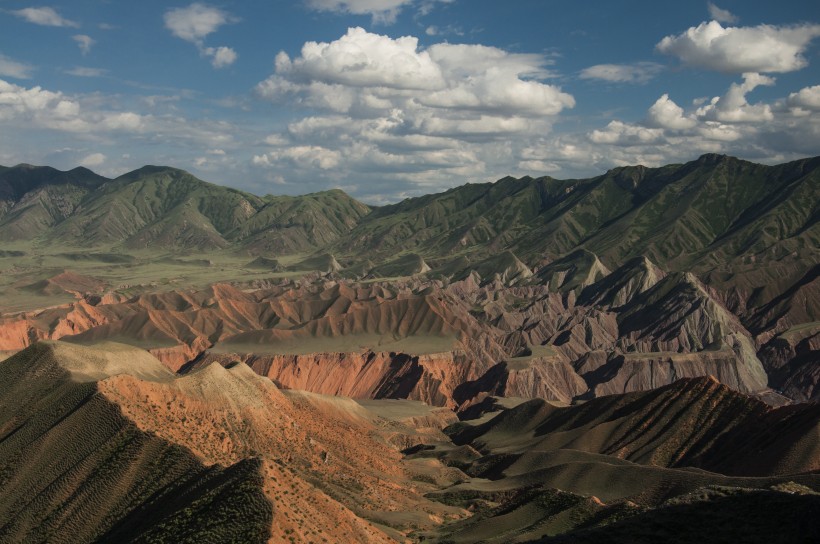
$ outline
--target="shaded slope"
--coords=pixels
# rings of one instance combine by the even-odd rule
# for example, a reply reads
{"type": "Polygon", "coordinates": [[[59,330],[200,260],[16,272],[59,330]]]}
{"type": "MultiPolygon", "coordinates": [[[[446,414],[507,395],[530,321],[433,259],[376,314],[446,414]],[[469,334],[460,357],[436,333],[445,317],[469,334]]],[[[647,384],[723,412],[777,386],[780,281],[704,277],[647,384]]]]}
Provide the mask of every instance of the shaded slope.
{"type": "Polygon", "coordinates": [[[394,542],[368,520],[385,521],[397,510],[407,514],[390,522],[403,531],[412,523],[432,529],[437,515],[461,515],[459,510],[429,502],[410,486],[400,455],[382,436],[380,429],[386,425],[391,436],[403,432],[400,423],[387,423],[351,401],[283,395],[270,380],[259,376],[244,364],[209,365],[178,378],[145,351],[115,344],[86,347],[55,342],[36,344],[1,364],[9,379],[0,386],[0,479],[0,534],[5,540],[41,542],[131,541],[186,542],[287,542],[323,539],[328,542],[394,542]],[[415,515],[418,508],[436,516],[415,515]]]}
{"type": "Polygon", "coordinates": [[[113,354],[104,348],[95,351],[54,344],[39,344],[3,362],[4,379],[0,391],[0,487],[0,540],[35,542],[143,541],[152,534],[164,541],[201,541],[218,537],[265,543],[270,533],[271,507],[263,492],[259,463],[245,462],[229,467],[205,467],[189,450],[142,431],[122,415],[119,408],[102,396],[93,381],[123,369],[109,366],[129,358],[128,370],[149,379],[168,379],[170,375],[153,357],[143,358],[133,350],[113,354]]]}
{"type": "Polygon", "coordinates": [[[785,490],[766,490],[720,489],[705,489],[690,497],[681,497],[660,508],[647,511],[613,523],[602,523],[598,518],[591,521],[594,528],[574,531],[557,537],[532,540],[532,544],[577,543],[648,544],[658,542],[687,544],[693,542],[737,542],[767,544],[784,544],[816,542],[820,537],[820,523],[814,513],[820,509],[820,494],[798,494],[785,490]]]}
{"type": "Polygon", "coordinates": [[[37,237],[74,213],[79,205],[86,196],[109,180],[81,167],[65,172],[59,171],[49,167],[40,167],[22,164],[0,170],[0,240],[29,240],[37,237]]]}
{"type": "Polygon", "coordinates": [[[649,392],[603,397],[578,406],[557,409],[540,400],[534,400],[506,411],[484,424],[455,431],[454,440],[458,443],[468,443],[483,451],[508,451],[573,449],[608,455],[635,462],[665,467],[695,467],[731,475],[755,475],[788,474],[820,470],[820,440],[820,404],[798,405],[774,409],[757,400],[735,392],[709,378],[681,379],[671,385],[649,392]]]}

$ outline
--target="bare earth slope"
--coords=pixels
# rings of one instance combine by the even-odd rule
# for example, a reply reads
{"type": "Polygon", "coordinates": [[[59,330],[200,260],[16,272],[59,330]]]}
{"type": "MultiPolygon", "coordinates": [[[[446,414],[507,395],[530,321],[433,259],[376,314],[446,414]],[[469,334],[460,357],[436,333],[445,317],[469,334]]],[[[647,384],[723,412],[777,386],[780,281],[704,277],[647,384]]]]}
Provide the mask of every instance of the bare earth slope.
{"type": "MultiPolygon", "coordinates": [[[[410,512],[404,520],[431,527],[436,524],[422,512],[459,515],[460,510],[427,501],[410,486],[397,450],[379,437],[377,416],[347,416],[342,404],[285,397],[270,381],[257,375],[242,363],[228,369],[213,364],[179,379],[145,351],[117,344],[83,347],[57,342],[38,343],[0,364],[5,378],[0,390],[0,533],[0,540],[35,542],[140,541],[175,542],[284,542],[317,540],[331,542],[394,542],[392,538],[364,518],[401,526],[403,521],[391,518],[390,511],[410,512]]],[[[368,411],[351,404],[351,414],[368,411]]]]}
{"type": "Polygon", "coordinates": [[[92,350],[60,344],[38,344],[2,363],[4,379],[0,388],[0,467],[0,540],[8,542],[32,542],[145,541],[153,536],[158,542],[220,540],[266,541],[270,533],[271,505],[262,490],[263,480],[260,463],[251,459],[227,466],[207,466],[189,450],[144,431],[123,415],[119,407],[104,396],[95,380],[104,380],[112,373],[128,371],[149,380],[169,381],[172,375],[149,355],[130,348],[107,346],[92,350]]]}

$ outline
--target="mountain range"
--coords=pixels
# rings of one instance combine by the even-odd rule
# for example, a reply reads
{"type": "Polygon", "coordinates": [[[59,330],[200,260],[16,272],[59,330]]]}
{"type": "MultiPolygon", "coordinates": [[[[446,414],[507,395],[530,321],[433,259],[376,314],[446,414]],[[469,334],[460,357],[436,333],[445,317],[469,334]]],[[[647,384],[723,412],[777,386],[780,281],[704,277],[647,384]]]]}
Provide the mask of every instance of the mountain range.
{"type": "MultiPolygon", "coordinates": [[[[174,370],[198,357],[226,352],[259,357],[258,346],[276,343],[280,355],[298,356],[289,345],[305,344],[298,353],[344,353],[361,347],[390,355],[389,343],[406,337],[425,340],[396,347],[414,357],[437,351],[468,354],[471,368],[448,372],[422,398],[460,406],[474,393],[514,387],[517,364],[526,366],[545,349],[571,368],[529,379],[528,392],[550,390],[560,399],[657,387],[683,375],[713,374],[744,391],[764,391],[768,386],[794,400],[818,398],[820,346],[820,157],[770,167],[719,155],[705,155],[692,162],[658,168],[622,167],[590,179],[504,178],[495,183],[467,184],[450,190],[381,207],[366,206],[338,190],[295,197],[257,196],[202,181],[175,168],[147,166],[110,181],[82,167],[66,172],[25,165],[0,168],[0,240],[36,255],[54,254],[105,261],[109,268],[131,269],[136,254],[165,262],[203,263],[206,278],[211,256],[228,254],[245,261],[244,270],[293,277],[312,271],[346,281],[382,281],[385,292],[372,298],[330,290],[318,296],[319,300],[341,300],[337,311],[322,302],[293,316],[281,309],[272,322],[264,299],[242,302],[256,306],[257,318],[232,318],[230,310],[185,333],[165,324],[153,333],[139,324],[156,322],[164,308],[143,301],[127,312],[121,294],[91,310],[76,304],[50,311],[50,319],[2,318],[0,350],[24,348],[32,339],[82,334],[81,338],[113,337],[164,352],[174,370]],[[399,317],[376,326],[384,298],[413,298],[392,310],[399,317]],[[399,277],[412,278],[402,293],[389,285],[399,277]],[[136,310],[149,312],[143,320],[122,322],[136,310]],[[18,341],[9,329],[24,324],[27,331],[18,341]],[[559,374],[569,381],[558,388],[548,383],[559,374]],[[446,304],[430,312],[434,295],[446,304]],[[508,370],[490,370],[502,360],[508,370]],[[370,316],[359,325],[355,312],[370,316]],[[487,345],[476,346],[477,330],[487,345]]],[[[9,289],[24,292],[97,296],[112,290],[97,278],[78,277],[70,271],[32,283],[16,282],[9,289]]],[[[295,305],[301,289],[285,286],[267,297],[285,297],[276,304],[295,305]]],[[[242,269],[227,279],[242,288],[242,269]]],[[[236,295],[219,292],[236,305],[236,295]]]]}
{"type": "Polygon", "coordinates": [[[503,178],[375,208],[336,190],[300,196],[259,196],[202,181],[182,170],[151,165],[110,180],[81,167],[67,172],[24,164],[0,170],[0,542],[371,542],[501,543],[580,542],[815,542],[820,536],[820,249],[820,157],[770,167],[716,154],[662,168],[620,167],[590,179],[503,178]]]}

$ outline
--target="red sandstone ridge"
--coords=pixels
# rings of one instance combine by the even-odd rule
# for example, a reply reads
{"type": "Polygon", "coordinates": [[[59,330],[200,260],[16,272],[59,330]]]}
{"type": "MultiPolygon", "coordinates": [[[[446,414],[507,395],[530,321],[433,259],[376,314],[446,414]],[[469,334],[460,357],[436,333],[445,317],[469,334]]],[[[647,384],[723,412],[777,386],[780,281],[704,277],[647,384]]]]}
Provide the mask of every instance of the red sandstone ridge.
{"type": "MultiPolygon", "coordinates": [[[[530,283],[507,285],[499,277],[483,283],[475,273],[453,283],[418,278],[397,282],[356,283],[313,276],[247,290],[220,283],[204,289],[145,294],[123,300],[113,297],[77,302],[45,310],[0,317],[0,351],[20,350],[38,339],[65,339],[82,345],[112,339],[147,349],[173,371],[187,371],[211,361],[242,361],[284,387],[364,398],[409,398],[454,408],[486,394],[532,397],[568,402],[575,398],[649,389],[669,384],[679,377],[712,374],[731,387],[745,393],[765,390],[768,379],[748,330],[713,294],[691,274],[664,274],[643,258],[596,280],[606,269],[564,292],[533,275],[530,283]]],[[[804,348],[778,351],[792,360],[804,348]]],[[[792,388],[807,387],[804,379],[792,388]]]]}
{"type": "MultiPolygon", "coordinates": [[[[173,512],[156,512],[155,502],[176,489],[188,469],[202,486],[210,486],[210,479],[222,481],[241,468],[246,473],[236,491],[255,497],[254,504],[239,496],[234,503],[225,491],[215,497],[215,508],[236,507],[235,511],[221,522],[229,526],[266,520],[267,541],[278,543],[323,539],[328,542],[388,543],[397,541],[373,524],[389,521],[399,530],[436,526],[435,520],[465,515],[462,510],[431,502],[422,496],[424,486],[413,482],[397,448],[388,443],[401,428],[399,423],[386,421],[350,400],[284,394],[271,382],[241,363],[228,368],[213,363],[184,376],[175,376],[145,351],[110,342],[94,349],[61,342],[40,342],[1,363],[6,377],[0,387],[0,396],[17,402],[0,404],[0,462],[4,467],[4,491],[0,506],[0,540],[36,541],[41,530],[55,531],[65,523],[78,525],[82,540],[95,540],[102,535],[147,534],[159,527],[172,534],[182,523],[173,512]],[[396,512],[429,512],[402,520],[390,518],[396,512]],[[150,519],[140,519],[140,509],[152,512],[150,519]],[[96,508],[86,506],[90,498],[96,508]]],[[[194,533],[208,529],[203,504],[210,495],[197,495],[193,489],[179,489],[174,508],[187,507],[188,516],[197,515],[203,527],[189,529],[194,533]]],[[[410,436],[416,431],[403,427],[410,436]]]]}

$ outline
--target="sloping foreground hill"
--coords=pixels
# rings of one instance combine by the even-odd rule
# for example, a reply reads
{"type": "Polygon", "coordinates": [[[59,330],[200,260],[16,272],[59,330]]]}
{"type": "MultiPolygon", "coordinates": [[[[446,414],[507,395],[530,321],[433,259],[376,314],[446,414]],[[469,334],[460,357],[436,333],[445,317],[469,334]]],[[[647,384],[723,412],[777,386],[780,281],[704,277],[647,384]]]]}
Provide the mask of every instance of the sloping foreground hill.
{"type": "Polygon", "coordinates": [[[816,506],[820,481],[817,471],[817,405],[797,405],[775,410],[706,379],[684,380],[657,391],[599,398],[582,405],[559,408],[534,400],[517,405],[482,423],[455,423],[445,430],[455,442],[439,431],[453,416],[408,401],[355,401],[296,391],[283,392],[242,364],[208,366],[184,376],[175,376],[145,351],[113,343],[84,347],[58,342],[39,342],[0,364],[0,542],[413,542],[524,542],[566,533],[613,524],[621,538],[643,535],[642,519],[654,528],[672,516],[677,523],[694,524],[710,502],[732,514],[734,525],[769,506],[773,517],[750,524],[767,536],[777,522],[795,522],[781,535],[816,535],[820,521],[808,515],[816,506]],[[716,468],[737,454],[737,477],[692,467],[716,468]]]}
{"type": "Polygon", "coordinates": [[[646,392],[601,397],[576,406],[558,408],[540,399],[535,399],[503,412],[488,422],[453,433],[456,444],[468,444],[480,451],[552,451],[568,449],[608,455],[636,463],[672,468],[693,467],[729,475],[758,476],[820,471],[820,403],[811,403],[773,408],[760,401],[729,389],[711,377],[681,379],[670,385],[646,392]]]}
{"type": "Polygon", "coordinates": [[[149,355],[108,346],[108,350],[86,350],[55,344],[40,344],[2,363],[3,377],[0,394],[0,542],[35,542],[144,541],[152,538],[160,542],[200,539],[264,542],[270,535],[272,508],[262,489],[263,479],[260,462],[250,459],[227,466],[207,466],[189,450],[145,431],[123,415],[118,406],[105,397],[93,380],[126,370],[148,380],[170,381],[172,375],[149,355]]]}
{"type": "Polygon", "coordinates": [[[471,509],[475,515],[444,527],[430,538],[437,542],[464,543],[553,542],[546,537],[561,535],[555,542],[812,542],[820,533],[820,521],[815,514],[820,498],[820,406],[814,403],[774,409],[705,378],[681,380],[656,391],[602,397],[577,406],[558,407],[537,399],[503,410],[490,419],[456,424],[445,430],[455,441],[410,451],[410,457],[439,459],[458,467],[471,477],[430,495],[446,503],[471,509]]]}
{"type": "Polygon", "coordinates": [[[820,494],[808,494],[797,485],[767,490],[752,490],[732,488],[706,488],[668,502],[664,506],[601,526],[590,527],[552,538],[548,537],[535,540],[532,544],[556,544],[560,543],[589,544],[607,543],[616,544],[653,544],[659,542],[670,544],[737,542],[760,544],[809,544],[820,540],[820,527],[815,514],[820,510],[820,494]]]}
{"type": "MultiPolygon", "coordinates": [[[[0,541],[7,542],[393,542],[392,538],[363,518],[390,519],[390,511],[406,512],[404,519],[391,521],[399,527],[404,523],[433,526],[422,510],[441,516],[461,510],[426,501],[408,485],[398,452],[376,436],[377,422],[351,401],[284,395],[269,381],[240,364],[228,369],[215,364],[178,379],[145,351],[110,343],[91,348],[43,341],[0,363],[3,377],[0,392],[0,541]]],[[[403,430],[392,424],[393,434],[403,430]]]]}

